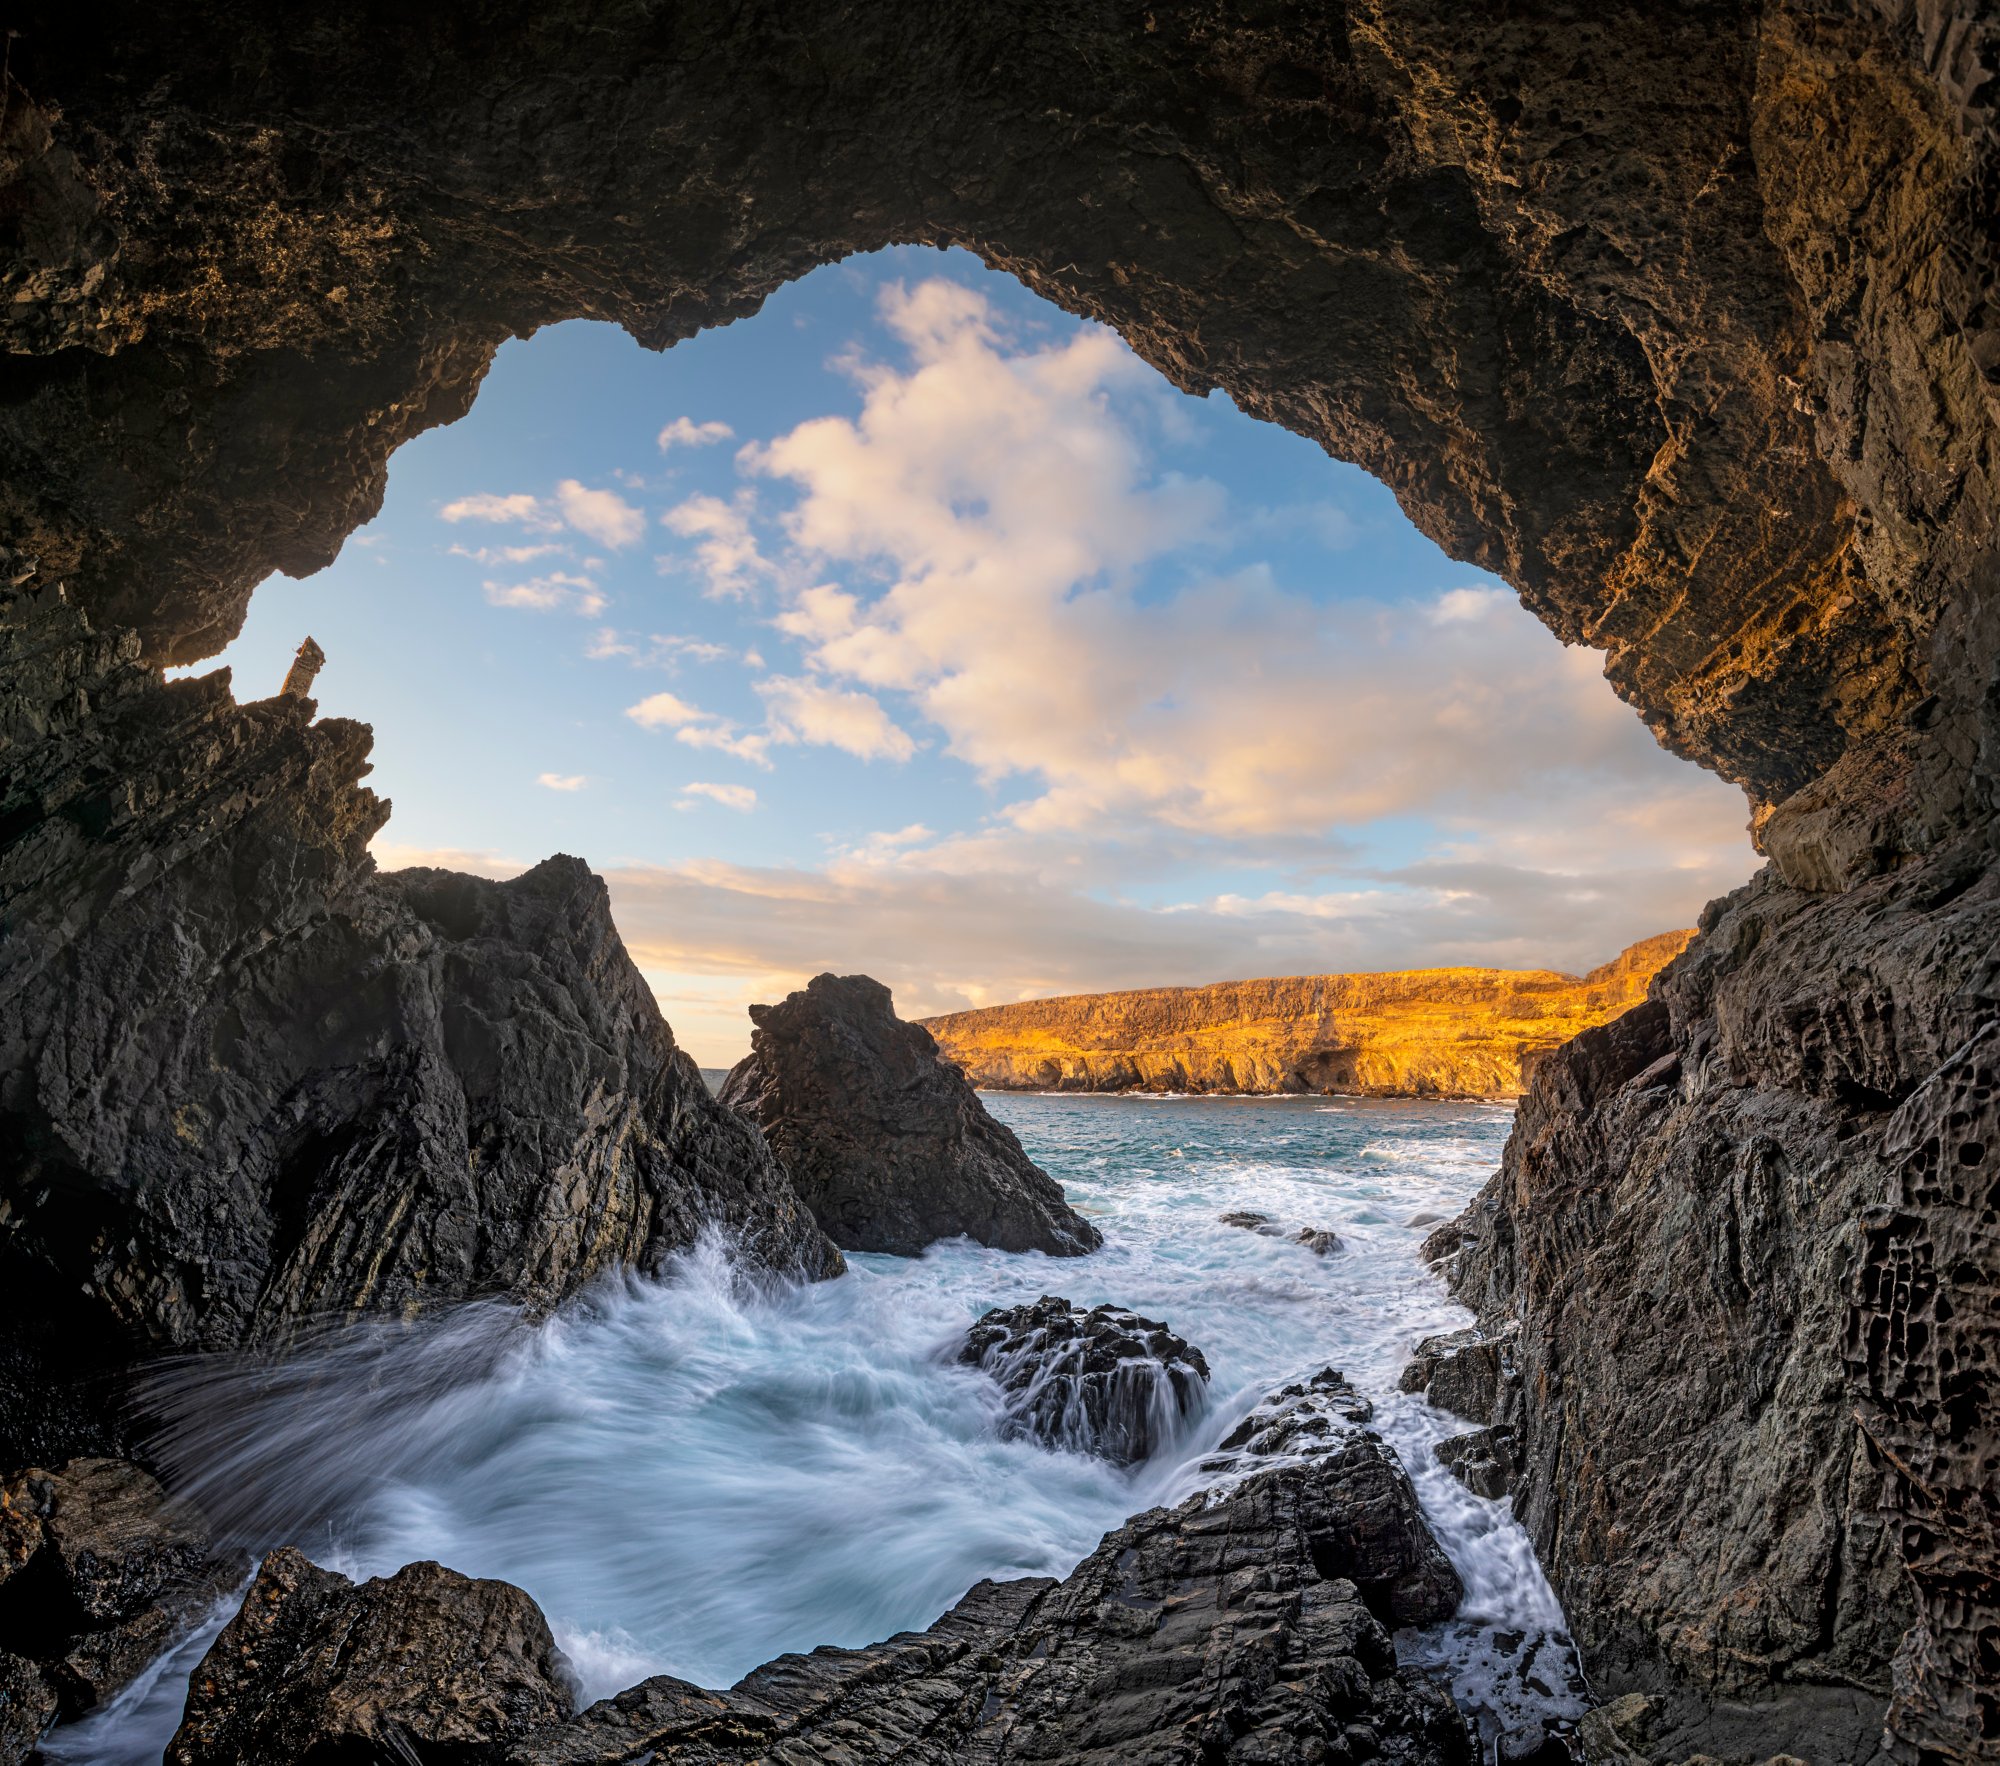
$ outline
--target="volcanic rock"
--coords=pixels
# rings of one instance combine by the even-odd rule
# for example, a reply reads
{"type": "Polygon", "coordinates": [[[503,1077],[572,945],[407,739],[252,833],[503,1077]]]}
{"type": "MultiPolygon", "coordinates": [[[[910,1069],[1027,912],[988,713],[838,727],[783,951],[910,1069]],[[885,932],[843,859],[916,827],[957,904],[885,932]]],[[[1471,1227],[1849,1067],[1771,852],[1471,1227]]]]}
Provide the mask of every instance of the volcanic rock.
{"type": "MultiPolygon", "coordinates": [[[[1385,1761],[1407,1766],[1470,1766],[1467,1729],[1442,1690],[1398,1666],[1391,1634],[1361,1594],[1349,1545],[1367,1525],[1350,1505],[1376,1496],[1316,1467],[1291,1466],[1259,1474],[1216,1502],[1203,1497],[1140,1515],[1114,1531],[1066,1579],[981,1583],[935,1625],[861,1650],[826,1648],[776,1659],[720,1693],[661,1676],[525,1738],[506,1755],[510,1766],[604,1766],[650,1758],[693,1766],[781,1759],[799,1766],[841,1766],[894,1759],[908,1766],[996,1766],[1002,1761],[1069,1766],[1199,1766],[1208,1761],[1385,1761]]],[[[1422,1604],[1423,1618],[1445,1616],[1449,1604],[1422,1604]]]]}
{"type": "Polygon", "coordinates": [[[816,1276],[842,1267],[755,1132],[713,1101],[618,938],[603,884],[577,859],[556,857],[505,883],[425,869],[379,874],[365,848],[388,808],[361,784],[370,735],[292,695],[238,706],[224,674],[166,683],[138,660],[134,639],[97,634],[56,587],[0,595],[0,734],[6,738],[0,965],[0,1292],[0,1466],[116,1440],[115,1413],[90,1378],[141,1353],[272,1341],[301,1320],[501,1293],[546,1308],[618,1264],[648,1267],[713,1224],[733,1233],[752,1262],[816,1276]]]}
{"type": "Polygon", "coordinates": [[[314,1565],[295,1549],[283,1548],[267,1556],[237,1613],[193,1672],[186,1713],[166,1755],[167,1766],[263,1766],[276,1761],[484,1759],[534,1725],[567,1719],[574,1705],[568,1669],[536,1604],[509,1583],[470,1579],[428,1561],[361,1584],[314,1565]]]}
{"type": "Polygon", "coordinates": [[[24,1758],[42,1729],[58,1716],[75,1717],[110,1699],[245,1575],[248,1560],[213,1547],[204,1518],[188,1504],[170,1499],[152,1475],[126,1461],[87,1458],[52,1469],[30,1468],[0,1481],[0,1762],[24,1758]]]}
{"type": "Polygon", "coordinates": [[[960,1064],[977,1087],[996,1090],[1206,1093],[1333,1093],[1387,1096],[1517,1096],[1535,1062],[1581,1030],[1608,1021],[1644,998],[1651,976],[1682,949],[1693,934],[1682,930],[1643,940],[1582,978],[1553,972],[1460,968],[1387,973],[1307,976],[1037,999],[925,1019],[947,1058],[960,1064]]]}
{"type": "Polygon", "coordinates": [[[1202,1353],[1164,1325],[1110,1304],[1086,1311],[1057,1296],[1044,1296],[1033,1304],[988,1311],[970,1327],[956,1359],[990,1374],[1007,1396],[1003,1434],[1031,1437],[1059,1449],[1093,1454],[1123,1466],[1143,1461],[1176,1437],[1206,1399],[1209,1370],[1202,1353]]]}
{"type": "MultiPolygon", "coordinates": [[[[104,1414],[42,1379],[54,1361],[240,1333],[286,1254],[265,1184],[286,1120],[270,1089],[375,1060],[394,1043],[374,1007],[452,979],[450,941],[366,886],[358,727],[234,707],[214,682],[161,687],[152,667],[215,654],[270,571],[313,571],[377,508],[392,450],[465,409],[501,342],[567,318],[612,320],[653,348],[749,313],[806,267],[900,240],[962,245],[1123,338],[1189,392],[1215,390],[1374,473],[1446,551],[1496,572],[1563,640],[1600,649],[1609,681],[1670,749],[1744,785],[1773,869],[1723,904],[1630,1021],[1538,1066],[1502,1174],[1459,1238],[1453,1276],[1490,1324],[1519,1319],[1526,1474],[1517,1501],[1599,1679],[1718,1698],[1779,1734],[1799,1700],[1855,1717],[1799,1755],[1863,1760],[1886,1713],[1905,1757],[1975,1759],[1994,1736],[1999,1216],[1991,1205],[2000,897],[2000,241],[2000,18],[1976,0],[1753,0],[1717,5],[1260,7],[952,6],[741,9],[494,5],[464,29],[407,6],[299,22],[279,0],[102,10],[30,0],[10,13],[0,148],[8,256],[0,268],[0,583],[73,598],[79,623],[0,660],[0,1220],[5,1223],[0,1417],[46,1461],[104,1414]],[[255,1051],[272,1028],[296,1071],[271,1073],[255,1051]]],[[[737,1218],[783,1220],[769,1171],[691,1104],[660,1190],[608,1147],[569,1191],[403,1182],[409,1220],[495,1200],[492,1248],[437,1278],[546,1292],[675,1235],[640,1220],[661,1193],[700,1216],[717,1166],[737,1218]]],[[[371,1216],[353,1230],[385,1258],[382,1293],[331,1255],[329,1300],[413,1304],[430,1235],[404,1264],[371,1216]]],[[[541,1101],[515,1176],[578,1145],[586,1106],[566,1087],[541,1101]]],[[[431,1132],[389,1091],[356,1116],[400,1145],[431,1132]]],[[[555,1070],[598,1071],[553,1013],[529,1019],[555,1070]]],[[[477,1109],[457,1152],[474,1169],[506,1127],[477,1109]]],[[[444,1078],[407,1096],[455,1129],[444,1078]]]]}
{"type": "Polygon", "coordinates": [[[1100,1232],[1068,1206],[1059,1185],[1027,1157],[1013,1132],[990,1115],[958,1069],[941,1058],[929,1032],[896,1018],[890,991],[868,977],[825,975],[777,1005],[752,1006],[752,1053],[731,1071],[719,1095],[723,1102],[760,1124],[781,1164],[828,1236],[843,1249],[913,1255],[939,1239],[965,1234],[998,1249],[1078,1256],[1101,1245],[1100,1232]]]}

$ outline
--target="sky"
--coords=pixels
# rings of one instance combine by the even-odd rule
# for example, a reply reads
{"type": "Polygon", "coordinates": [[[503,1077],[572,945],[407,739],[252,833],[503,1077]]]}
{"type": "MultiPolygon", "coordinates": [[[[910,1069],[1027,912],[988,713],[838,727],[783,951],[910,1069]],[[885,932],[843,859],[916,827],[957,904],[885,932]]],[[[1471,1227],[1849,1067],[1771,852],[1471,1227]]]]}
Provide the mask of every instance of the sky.
{"type": "Polygon", "coordinates": [[[1412,527],[1383,486],[1302,439],[1173,388],[1106,329],[1074,320],[965,253],[901,247],[821,269],[778,292],[758,315],[653,355],[612,326],[577,321],[504,346],[469,416],[397,451],[382,512],[319,574],[259,586],[243,634],[223,655],[241,700],[275,693],[300,639],[312,633],[330,658],[315,688],[321,711],[374,725],[375,785],[395,806],[374,853],[384,868],[428,862],[507,877],[557,850],[581,855],[608,878],[617,923],[685,1047],[712,1066],[748,1050],[747,1008],[828,969],[886,981],[905,1017],[1069,992],[1299,973],[1467,964],[1587,970],[1639,937],[1682,925],[1755,868],[1741,792],[1662,751],[1603,680],[1597,653],[1563,647],[1497,579],[1451,560],[1412,527]]]}

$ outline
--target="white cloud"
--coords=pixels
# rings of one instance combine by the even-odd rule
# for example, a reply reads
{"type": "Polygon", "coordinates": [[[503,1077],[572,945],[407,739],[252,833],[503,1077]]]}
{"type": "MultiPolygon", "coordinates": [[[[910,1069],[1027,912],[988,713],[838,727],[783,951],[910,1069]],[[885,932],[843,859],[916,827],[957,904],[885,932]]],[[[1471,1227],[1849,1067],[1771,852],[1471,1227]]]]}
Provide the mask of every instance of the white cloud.
{"type": "Polygon", "coordinates": [[[711,720],[714,715],[694,706],[670,692],[660,692],[649,696],[626,710],[625,715],[646,728],[678,728],[711,720]]]}
{"type": "Polygon", "coordinates": [[[743,732],[730,720],[717,720],[711,723],[689,726],[676,731],[676,740],[690,747],[721,752],[768,770],[773,767],[768,755],[771,739],[761,732],[743,732]]]}
{"type": "MultiPolygon", "coordinates": [[[[712,598],[740,598],[750,593],[758,582],[776,577],[776,569],[764,555],[750,524],[755,502],[746,491],[732,503],[704,493],[689,498],[664,513],[661,523],[678,536],[694,541],[694,566],[706,580],[705,593],[712,598]]],[[[670,556],[660,560],[663,569],[679,568],[680,561],[670,556]]]]}
{"type": "Polygon", "coordinates": [[[584,789],[587,783],[587,775],[564,775],[546,771],[537,775],[537,783],[544,788],[557,792],[572,793],[584,789]]]}
{"type": "Polygon", "coordinates": [[[563,553],[568,548],[555,543],[515,546],[484,546],[471,548],[455,543],[447,549],[449,555],[465,557],[488,567],[529,563],[541,558],[563,553]]]}
{"type": "Polygon", "coordinates": [[[552,572],[517,583],[506,583],[489,579],[482,585],[486,598],[494,606],[541,611],[567,610],[585,618],[596,617],[609,603],[592,578],[574,573],[552,572]]]}
{"type": "Polygon", "coordinates": [[[475,493],[448,502],[438,511],[442,520],[454,524],[470,520],[483,522],[520,524],[544,531],[552,530],[560,524],[538,497],[525,493],[506,494],[475,493]]]}
{"type": "Polygon", "coordinates": [[[742,813],[748,813],[756,808],[758,795],[755,789],[745,785],[728,783],[694,782],[683,786],[681,799],[675,805],[676,809],[687,810],[698,807],[698,800],[705,800],[742,813]]]}
{"type": "Polygon", "coordinates": [[[589,488],[574,479],[564,479],[557,487],[557,501],[563,519],[570,527],[616,550],[635,543],[645,532],[645,518],[642,512],[613,491],[589,488]]]}
{"type": "Polygon", "coordinates": [[[878,700],[869,694],[831,687],[818,682],[781,676],[758,682],[755,688],[766,704],[769,737],[776,742],[833,746],[867,761],[880,758],[906,762],[917,750],[913,739],[893,722],[878,700]]]}
{"type": "Polygon", "coordinates": [[[659,448],[664,452],[676,446],[697,447],[709,445],[733,438],[735,432],[727,423],[712,420],[698,423],[683,415],[674,419],[662,428],[657,439],[659,448]]]}

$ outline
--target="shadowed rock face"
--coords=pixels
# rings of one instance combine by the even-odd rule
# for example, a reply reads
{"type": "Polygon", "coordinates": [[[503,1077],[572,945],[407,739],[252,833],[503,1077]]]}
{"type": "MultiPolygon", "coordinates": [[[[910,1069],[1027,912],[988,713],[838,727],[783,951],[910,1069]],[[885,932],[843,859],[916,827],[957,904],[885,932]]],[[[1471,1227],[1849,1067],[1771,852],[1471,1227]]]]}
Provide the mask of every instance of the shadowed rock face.
{"type": "Polygon", "coordinates": [[[616,937],[603,885],[578,859],[554,858],[506,884],[426,870],[379,875],[364,849],[388,808],[362,785],[369,732],[287,696],[238,707],[223,676],[163,685],[125,639],[104,639],[52,588],[0,596],[0,736],[7,824],[0,845],[0,1067],[0,1459],[39,1457],[114,1438],[120,1421],[103,1390],[69,1384],[142,1352],[266,1342],[300,1320],[496,1293],[546,1307],[617,1263],[648,1264],[713,1222],[739,1233],[751,1257],[773,1267],[826,1275],[841,1265],[753,1130],[713,1102],[616,937]]]}
{"type": "Polygon", "coordinates": [[[889,990],[867,977],[828,974],[778,1004],[752,1006],[752,1053],[731,1071],[719,1095],[723,1102],[759,1124],[795,1187],[828,1236],[844,1249],[914,1255],[936,1240],[965,1234],[999,1249],[1067,1256],[1088,1253],[1102,1243],[1098,1230],[1069,1207],[1058,1184],[1026,1157],[1015,1134],[988,1113],[959,1070],[941,1058],[927,1030],[896,1018],[889,990]]]}
{"type": "MultiPolygon", "coordinates": [[[[255,1318],[267,1267],[191,1258],[261,1154],[177,1155],[173,1085],[237,1122],[235,1090],[204,1065],[240,1011],[267,1025],[287,996],[256,977],[341,942],[390,976],[430,970],[434,925],[355,868],[373,807],[352,789],[363,733],[155,681],[151,663],[213,654],[268,569],[312,570],[376,505],[392,448],[465,409],[499,340],[562,317],[607,317],[655,347],[736,317],[808,266],[896,239],[964,243],[1072,310],[1107,320],[1184,388],[1213,388],[1376,472],[1448,551],[1500,571],[1559,635],[1603,650],[1611,680],[1669,746],[1748,786],[1772,869],[1716,909],[1656,1002],[1543,1065],[1501,1178],[1468,1230],[1461,1291],[1521,1326],[1525,1513],[1600,1676],[1886,1699],[1907,1759],[1990,1755],[1996,1584],[1993,1061],[2000,563],[1995,553],[2000,20],[1970,0],[1465,6],[1394,0],[1315,8],[942,5],[411,8],[322,23],[268,0],[188,7],[16,7],[0,123],[0,534],[92,622],[45,633],[14,660],[3,762],[0,844],[27,825],[42,857],[0,875],[0,961],[28,950],[35,1001],[0,1031],[6,1243],[55,1270],[62,1331],[255,1318]],[[96,949],[98,921],[122,927],[133,958],[111,961],[130,1030],[41,1037],[59,985],[34,952],[96,949]],[[201,895],[168,882],[216,829],[201,895]],[[107,1088],[89,1076],[128,1043],[149,1053],[107,1088]]],[[[286,1010],[283,1035],[315,1072],[352,1063],[337,1014],[286,1010]]],[[[419,1086],[392,1137],[434,1140],[419,1086]]],[[[505,1225],[504,1245],[538,1247],[535,1201],[505,1225]]],[[[650,1233],[624,1204],[604,1211],[628,1246],[650,1233]]],[[[588,1255],[535,1249],[532,1269],[583,1268],[588,1255]]],[[[352,1283],[349,1297],[398,1304],[408,1288],[352,1283]]]]}
{"type": "Polygon", "coordinates": [[[1269,979],[1025,1001],[925,1020],[945,1054],[985,1089],[1500,1096],[1518,1094],[1535,1062],[1580,1031],[1619,1015],[1643,999],[1652,976],[1686,946],[1691,931],[1645,939],[1581,979],[1551,972],[1467,968],[1269,979]]]}

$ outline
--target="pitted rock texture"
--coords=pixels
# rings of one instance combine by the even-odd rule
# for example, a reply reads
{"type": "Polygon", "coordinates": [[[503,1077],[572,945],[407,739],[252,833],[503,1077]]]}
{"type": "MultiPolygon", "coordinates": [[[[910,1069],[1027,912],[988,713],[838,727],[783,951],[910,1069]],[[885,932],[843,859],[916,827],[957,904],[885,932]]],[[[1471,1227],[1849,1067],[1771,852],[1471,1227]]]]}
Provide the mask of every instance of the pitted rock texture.
{"type": "Polygon", "coordinates": [[[1950,1761],[1990,1758],[1995,1721],[1978,1652],[1993,1634],[1996,1349],[1993,1024],[2000,1009],[2000,875],[1984,829],[1830,896],[1791,889],[1773,869],[1708,911],[1702,936],[1643,1006],[1553,1057],[1522,1104],[1501,1171],[1465,1218],[1435,1240],[1459,1294],[1497,1328],[1518,1318],[1520,1480],[1515,1501],[1559,1592],[1600,1691],[1692,1686],[1737,1700],[1806,1707],[1873,1695],[1825,1748],[1867,1759],[1886,1705],[1903,1757],[1950,1761]]]}
{"type": "Polygon", "coordinates": [[[719,1094],[722,1101],[759,1125],[795,1187],[828,1236],[843,1249],[914,1255],[938,1239],[966,1235],[998,1249],[1072,1256],[1098,1249],[1101,1233],[1067,1204],[1060,1186],[1027,1157],[1013,1131],[990,1115],[958,1069],[943,1059],[927,1030],[896,1018],[889,990],[868,977],[827,974],[777,1004],[752,1006],[752,1053],[732,1070],[719,1094]]]}
{"type": "Polygon", "coordinates": [[[644,1266],[712,1224],[736,1231],[754,1260],[818,1276],[841,1266],[755,1132],[713,1101],[616,936],[602,883],[574,858],[556,858],[505,884],[428,870],[379,875],[365,849],[388,809],[362,784],[370,733],[290,695],[238,706],[224,674],[165,684],[136,657],[136,639],[100,636],[53,587],[0,594],[0,1320],[0,1465],[115,1438],[119,1417],[91,1378],[138,1353],[269,1341],[300,1320],[496,1293],[545,1307],[617,1263],[644,1266]]]}
{"type": "MultiPolygon", "coordinates": [[[[720,1693],[661,1676],[528,1737],[507,1756],[511,1766],[604,1766],[650,1758],[691,1766],[769,1760],[842,1766],[895,1760],[909,1766],[997,1766],[1004,1760],[1067,1766],[1208,1766],[1212,1762],[1386,1762],[1396,1766],[1471,1766],[1465,1724],[1441,1689],[1398,1668],[1390,1633],[1357,1586],[1356,1539],[1381,1522],[1380,1493],[1372,1481],[1349,1483],[1320,1469],[1295,1466],[1263,1473],[1216,1503],[1197,1496],[1173,1510],[1149,1510],[1115,1531],[1064,1581],[983,1582],[932,1627],[859,1650],[826,1648],[776,1659],[720,1693]]],[[[1424,1620],[1447,1616],[1458,1601],[1455,1580],[1416,1604],[1424,1620]]],[[[1412,1499],[1403,1520],[1429,1540],[1412,1499]]],[[[1394,1470],[1386,1447],[1356,1444],[1394,1470]]]]}
{"type": "Polygon", "coordinates": [[[202,1514],[184,1502],[173,1501],[147,1471],[126,1461],[83,1458],[53,1469],[29,1468],[0,1481],[0,1763],[25,1760],[48,1723],[82,1715],[111,1699],[248,1574],[249,1561],[214,1544],[202,1514]]]}
{"type": "Polygon", "coordinates": [[[494,1759],[501,1747],[539,1724],[566,1719],[574,1706],[570,1672],[533,1600],[509,1583],[471,1579],[427,1561],[358,1585],[285,1547],[267,1556],[239,1609],[190,1676],[187,1709],[166,1753],[166,1766],[265,1766],[281,1760],[319,1766],[358,1760],[465,1762],[494,1759]]]}
{"type": "Polygon", "coordinates": [[[1552,972],[1465,968],[1285,978],[1031,1000],[924,1020],[945,1054],[984,1089],[1488,1096],[1517,1096],[1536,1062],[1580,1031],[1617,1016],[1642,999],[1653,974],[1682,950],[1692,933],[1684,930],[1641,941],[1581,979],[1552,972]]]}
{"type": "Polygon", "coordinates": [[[1003,1432],[1127,1465],[1143,1461],[1174,1441],[1205,1403],[1211,1373],[1202,1353],[1164,1325],[1108,1303],[1087,1311],[1058,1296],[1045,1295],[1032,1304],[986,1311],[968,1330],[956,1360],[991,1375],[1007,1396],[1003,1432]]]}

